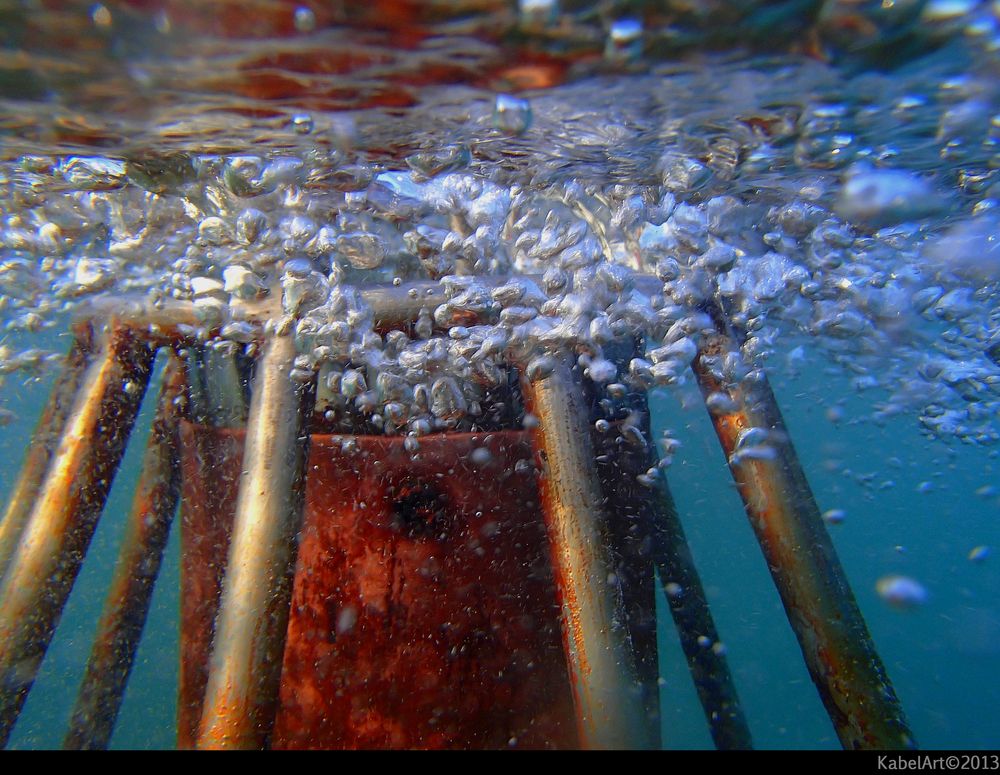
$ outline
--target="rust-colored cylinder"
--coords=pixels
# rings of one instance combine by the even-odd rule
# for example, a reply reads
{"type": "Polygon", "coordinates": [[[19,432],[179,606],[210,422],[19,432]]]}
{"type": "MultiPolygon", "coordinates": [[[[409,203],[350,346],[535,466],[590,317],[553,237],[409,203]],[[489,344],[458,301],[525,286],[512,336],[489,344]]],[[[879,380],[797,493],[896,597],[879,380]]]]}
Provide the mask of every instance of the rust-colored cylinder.
{"type": "Polygon", "coordinates": [[[0,586],[0,747],[5,745],[37,673],[71,591],[123,455],[149,379],[154,351],[130,331],[113,322],[101,349],[83,375],[65,425],[42,482],[0,586]]]}
{"type": "Polygon", "coordinates": [[[775,398],[762,370],[737,381],[722,376],[719,364],[726,358],[741,359],[739,338],[719,308],[710,310],[716,320],[717,333],[704,338],[692,368],[708,405],[713,394],[727,399],[721,409],[710,410],[713,424],[789,620],[799,642],[805,662],[844,749],[886,750],[907,749],[917,747],[901,706],[867,628],[788,433],[775,398]],[[766,447],[754,446],[766,439],[766,447]]]}
{"type": "Polygon", "coordinates": [[[105,749],[111,739],[147,616],[155,584],[179,498],[179,473],[176,439],[183,379],[177,359],[171,355],[162,376],[160,393],[142,464],[141,472],[112,580],[64,743],[66,749],[105,749]]]}
{"type": "MultiPolygon", "coordinates": [[[[403,437],[314,435],[311,439],[303,520],[281,680],[280,700],[269,744],[271,748],[563,748],[579,746],[545,529],[540,510],[529,434],[521,430],[484,433],[439,434],[421,438],[418,450],[406,450],[403,437]]],[[[181,440],[183,483],[181,680],[178,727],[181,747],[193,745],[205,686],[207,664],[241,466],[243,432],[182,423],[181,440]]]]}

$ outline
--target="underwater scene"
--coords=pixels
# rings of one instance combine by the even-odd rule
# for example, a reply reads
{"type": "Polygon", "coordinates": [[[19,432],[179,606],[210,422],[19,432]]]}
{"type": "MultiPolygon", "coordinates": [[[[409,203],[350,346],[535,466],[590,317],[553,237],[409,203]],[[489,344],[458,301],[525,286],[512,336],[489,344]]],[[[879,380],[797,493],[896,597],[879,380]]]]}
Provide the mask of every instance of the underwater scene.
{"type": "Polygon", "coordinates": [[[1000,746],[1000,84],[1000,3],[995,0],[213,0],[0,0],[0,619],[0,744],[10,749],[92,748],[559,749],[995,749],[1000,746]]]}

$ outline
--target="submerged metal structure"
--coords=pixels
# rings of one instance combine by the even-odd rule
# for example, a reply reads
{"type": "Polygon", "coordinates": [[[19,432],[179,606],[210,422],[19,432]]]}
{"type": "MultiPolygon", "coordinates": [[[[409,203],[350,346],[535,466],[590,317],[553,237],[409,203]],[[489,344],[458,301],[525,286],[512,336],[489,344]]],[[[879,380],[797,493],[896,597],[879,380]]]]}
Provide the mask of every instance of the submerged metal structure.
{"type": "MultiPolygon", "coordinates": [[[[377,738],[312,726],[301,688],[333,685],[300,672],[339,670],[328,646],[362,614],[343,606],[325,614],[321,643],[310,629],[308,590],[299,589],[335,549],[316,541],[315,515],[304,519],[304,500],[323,472],[309,460],[310,438],[332,449],[372,448],[364,463],[342,463],[344,482],[398,476],[379,465],[399,453],[387,443],[345,433],[314,437],[315,376],[295,369],[295,341],[269,302],[234,304],[208,322],[190,302],[152,303],[109,299],[89,306],[39,425],[0,529],[0,742],[6,742],[45,653],[94,531],[148,383],[157,350],[168,358],[128,528],[65,745],[72,748],[105,747],[109,742],[147,612],[166,538],[179,502],[189,531],[188,511],[210,510],[228,498],[233,522],[193,537],[182,583],[208,607],[182,614],[182,669],[179,742],[203,748],[370,747],[374,739],[404,747],[503,744],[495,731],[377,738]],[[228,464],[239,482],[235,494],[206,493],[209,504],[183,503],[185,456],[206,461],[215,453],[198,429],[189,398],[193,369],[183,370],[180,355],[230,320],[254,321],[264,337],[249,344],[252,372],[241,458],[228,464]]],[[[752,741],[723,652],[703,647],[719,638],[672,500],[662,476],[646,490],[623,486],[656,459],[647,444],[612,450],[593,437],[593,391],[572,361],[552,356],[545,368],[529,368],[512,354],[508,366],[533,422],[516,434],[478,441],[502,459],[505,449],[528,449],[535,462],[516,492],[537,492],[537,502],[506,504],[549,555],[541,571],[520,560],[493,560],[509,574],[498,585],[539,574],[552,581],[554,646],[533,644],[543,663],[464,705],[471,718],[488,718],[492,701],[513,694],[510,713],[528,713],[553,735],[550,744],[588,748],[645,748],[659,745],[654,582],[663,586],[713,738],[718,748],[750,748],[752,741]],[[553,682],[531,694],[531,670],[553,682]]],[[[910,748],[915,743],[836,556],[764,376],[729,380],[717,364],[740,357],[739,338],[721,310],[713,310],[718,335],[703,342],[692,368],[706,397],[722,393],[729,400],[709,402],[714,425],[814,682],[845,748],[910,748]],[[774,457],[746,455],[748,434],[762,432],[776,440],[774,457]]],[[[443,299],[437,282],[361,289],[380,331],[406,327],[443,299]]],[[[402,477],[384,497],[394,520],[432,544],[438,539],[435,512],[442,495],[416,473],[408,479],[402,456],[402,477]]],[[[479,675],[477,660],[518,660],[483,637],[456,643],[448,653],[459,676],[479,675]]],[[[475,689],[445,676],[426,690],[475,695],[475,689]]],[[[466,455],[470,440],[455,438],[452,455],[466,455]]],[[[419,655],[394,666],[401,673],[419,666],[419,655]]],[[[505,587],[491,593],[524,598],[529,592],[505,587]]],[[[406,696],[390,700],[405,722],[406,696]]],[[[496,622],[493,639],[500,641],[509,622],[496,622]]],[[[645,395],[638,391],[625,399],[644,407],[645,395]]],[[[331,715],[328,696],[311,699],[331,715]]],[[[426,666],[430,684],[443,667],[426,666]]],[[[374,644],[368,661],[380,659],[374,644]]]]}

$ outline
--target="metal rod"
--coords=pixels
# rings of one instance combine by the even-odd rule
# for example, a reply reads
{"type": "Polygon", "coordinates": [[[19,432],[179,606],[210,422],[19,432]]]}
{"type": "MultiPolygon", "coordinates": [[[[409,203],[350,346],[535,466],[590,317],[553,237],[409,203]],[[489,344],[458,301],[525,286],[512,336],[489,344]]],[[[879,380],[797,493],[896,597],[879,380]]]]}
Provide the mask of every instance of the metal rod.
{"type": "Polygon", "coordinates": [[[296,352],[292,336],[274,336],[266,342],[257,371],[247,428],[242,480],[237,500],[236,513],[198,737],[199,748],[263,748],[273,722],[279,684],[304,486],[304,464],[308,446],[307,409],[312,402],[313,385],[295,381],[290,374],[296,352]]]}
{"type": "Polygon", "coordinates": [[[752,739],[701,581],[682,527],[670,490],[661,477],[653,499],[653,556],[659,577],[714,744],[718,750],[752,750],[752,739]]]}
{"type": "Polygon", "coordinates": [[[92,347],[92,331],[89,324],[83,324],[76,327],[74,343],[66,357],[63,369],[55,381],[47,404],[42,413],[35,430],[17,481],[13,488],[7,508],[0,524],[0,581],[2,579],[17,545],[33,505],[36,500],[53,454],[58,445],[61,432],[71,409],[73,399],[84,375],[92,347]]]}
{"type": "MultiPolygon", "coordinates": [[[[89,301],[78,309],[75,319],[84,320],[112,315],[133,326],[146,328],[158,337],[181,339],[189,338],[193,329],[217,330],[219,324],[206,324],[194,302],[169,298],[154,303],[145,297],[101,296],[89,301]]],[[[377,329],[388,329],[412,323],[424,308],[432,310],[448,300],[445,285],[437,280],[422,280],[394,285],[387,284],[358,287],[358,291],[371,309],[377,329]]],[[[276,294],[259,301],[234,303],[225,308],[221,321],[239,320],[264,324],[267,320],[281,318],[280,298],[276,294]]],[[[476,277],[476,282],[488,287],[498,287],[516,279],[541,283],[541,277],[534,275],[497,275],[476,277]]],[[[632,277],[637,290],[648,295],[662,292],[662,282],[650,275],[635,273],[632,277]]]]}
{"type": "Polygon", "coordinates": [[[587,423],[588,415],[581,387],[574,379],[569,364],[559,361],[551,372],[524,379],[524,391],[528,410],[539,420],[533,433],[536,456],[540,465],[539,483],[562,614],[563,637],[576,708],[579,740],[585,748],[635,749],[652,747],[644,719],[643,694],[627,639],[625,619],[605,541],[600,484],[596,477],[587,423]]]}
{"type": "MultiPolygon", "coordinates": [[[[630,638],[637,657],[637,668],[645,683],[651,682],[655,700],[659,697],[657,633],[653,587],[658,573],[715,746],[720,750],[751,749],[752,742],[724,652],[677,511],[651,439],[651,416],[647,391],[634,388],[621,395],[611,396],[606,390],[587,390],[593,404],[592,419],[604,421],[591,423],[597,470],[606,499],[617,565],[615,573],[634,593],[624,599],[629,613],[630,638]],[[659,473],[650,481],[649,470],[659,473]]],[[[645,348],[644,341],[638,339],[630,343],[606,344],[603,353],[621,370],[645,348]]],[[[658,735],[660,727],[657,704],[649,703],[658,735]]]]}
{"type": "Polygon", "coordinates": [[[710,408],[710,414],[739,491],[811,675],[843,746],[848,749],[895,749],[915,747],[915,741],[836,554],[766,378],[760,370],[741,369],[749,375],[739,380],[723,377],[730,364],[742,362],[739,344],[722,310],[714,309],[717,333],[704,339],[693,365],[696,378],[710,408]],[[707,400],[716,393],[724,400],[707,400]]]}
{"type": "Polygon", "coordinates": [[[105,345],[86,373],[40,491],[0,589],[0,745],[5,745],[46,651],[84,557],[123,453],[148,382],[154,352],[126,329],[113,325],[105,345]]]}
{"type": "Polygon", "coordinates": [[[143,629],[180,493],[179,465],[176,434],[184,385],[181,366],[176,357],[171,355],[161,378],[161,390],[144,457],[132,509],[113,578],[64,744],[68,749],[104,749],[110,741],[143,629]]]}

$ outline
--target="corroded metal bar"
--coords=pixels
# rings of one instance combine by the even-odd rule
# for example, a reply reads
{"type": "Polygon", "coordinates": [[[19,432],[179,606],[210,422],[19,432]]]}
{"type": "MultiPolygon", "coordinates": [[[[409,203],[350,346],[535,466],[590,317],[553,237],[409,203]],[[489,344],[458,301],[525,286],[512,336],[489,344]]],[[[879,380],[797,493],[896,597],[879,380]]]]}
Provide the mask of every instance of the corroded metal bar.
{"type": "Polygon", "coordinates": [[[533,434],[536,457],[540,467],[539,483],[552,556],[554,574],[562,612],[563,637],[577,714],[580,743],[587,748],[647,748],[653,745],[645,728],[642,690],[624,628],[625,614],[614,582],[613,565],[607,551],[601,488],[596,476],[588,426],[588,414],[581,386],[575,381],[569,364],[559,361],[551,372],[524,379],[523,387],[528,410],[539,420],[533,434]]]}
{"type": "Polygon", "coordinates": [[[657,487],[652,506],[654,525],[652,541],[654,560],[700,702],[715,746],[720,750],[746,750],[752,748],[752,739],[705,593],[670,492],[665,482],[661,481],[657,487]]]}
{"type": "Polygon", "coordinates": [[[703,340],[693,367],[729,465],[811,675],[844,748],[894,749],[915,747],[914,739],[820,516],[820,512],[790,440],[771,389],[761,370],[736,369],[749,374],[741,379],[725,376],[734,364],[742,361],[739,344],[721,310],[713,309],[717,332],[703,340]]]}
{"type": "MultiPolygon", "coordinates": [[[[606,500],[616,561],[615,571],[625,590],[643,588],[641,596],[625,597],[631,638],[640,675],[658,696],[659,661],[657,651],[655,605],[643,598],[652,598],[655,575],[659,576],[713,741],[721,750],[750,749],[752,742],[717,630],[665,476],[658,468],[659,459],[651,440],[651,416],[647,391],[635,388],[613,397],[603,390],[591,388],[587,391],[593,406],[591,419],[605,421],[592,423],[592,437],[596,454],[596,466],[606,500]],[[649,470],[658,472],[651,481],[649,470]]],[[[606,345],[603,352],[622,372],[645,345],[640,339],[633,342],[606,345]]],[[[659,733],[658,706],[650,702],[650,718],[656,718],[656,733],[659,733]]]]}
{"type": "Polygon", "coordinates": [[[0,589],[0,744],[5,744],[42,660],[77,575],[121,459],[149,379],[154,351],[127,329],[112,324],[107,343],[86,372],[41,489],[0,589]]]}
{"type": "Polygon", "coordinates": [[[183,390],[183,374],[176,357],[171,356],[161,378],[161,390],[144,457],[132,509],[116,567],[64,745],[71,749],[104,749],[110,741],[146,618],[180,492],[179,467],[176,436],[183,390]]]}
{"type": "MultiPolygon", "coordinates": [[[[193,329],[204,328],[214,331],[220,327],[220,321],[240,320],[263,324],[270,319],[278,319],[283,313],[276,295],[257,301],[235,303],[208,314],[194,302],[169,298],[153,302],[143,297],[108,296],[95,298],[80,308],[76,316],[81,320],[112,315],[131,326],[149,329],[150,334],[168,339],[182,339],[191,335],[193,329]]],[[[393,285],[389,284],[357,287],[358,291],[371,310],[377,329],[393,328],[415,321],[423,308],[432,310],[449,299],[444,284],[433,279],[393,285]]],[[[650,275],[635,273],[632,278],[637,291],[650,295],[662,291],[662,282],[650,275]]],[[[475,278],[476,282],[488,287],[497,287],[515,279],[540,282],[542,277],[529,275],[520,276],[496,275],[475,278]]]]}
{"type": "Polygon", "coordinates": [[[257,370],[246,433],[243,474],[236,505],[236,513],[198,737],[199,748],[263,748],[273,722],[279,684],[302,503],[304,470],[308,441],[307,418],[313,397],[313,385],[296,381],[291,373],[296,350],[292,336],[273,336],[266,342],[257,370]]]}
{"type": "Polygon", "coordinates": [[[89,324],[81,324],[76,327],[74,344],[67,355],[62,371],[56,379],[47,404],[42,413],[35,430],[17,481],[12,490],[7,508],[0,523],[0,579],[1,581],[20,538],[33,504],[36,500],[53,454],[59,443],[60,435],[70,411],[74,397],[83,378],[92,348],[92,331],[89,324]]]}

